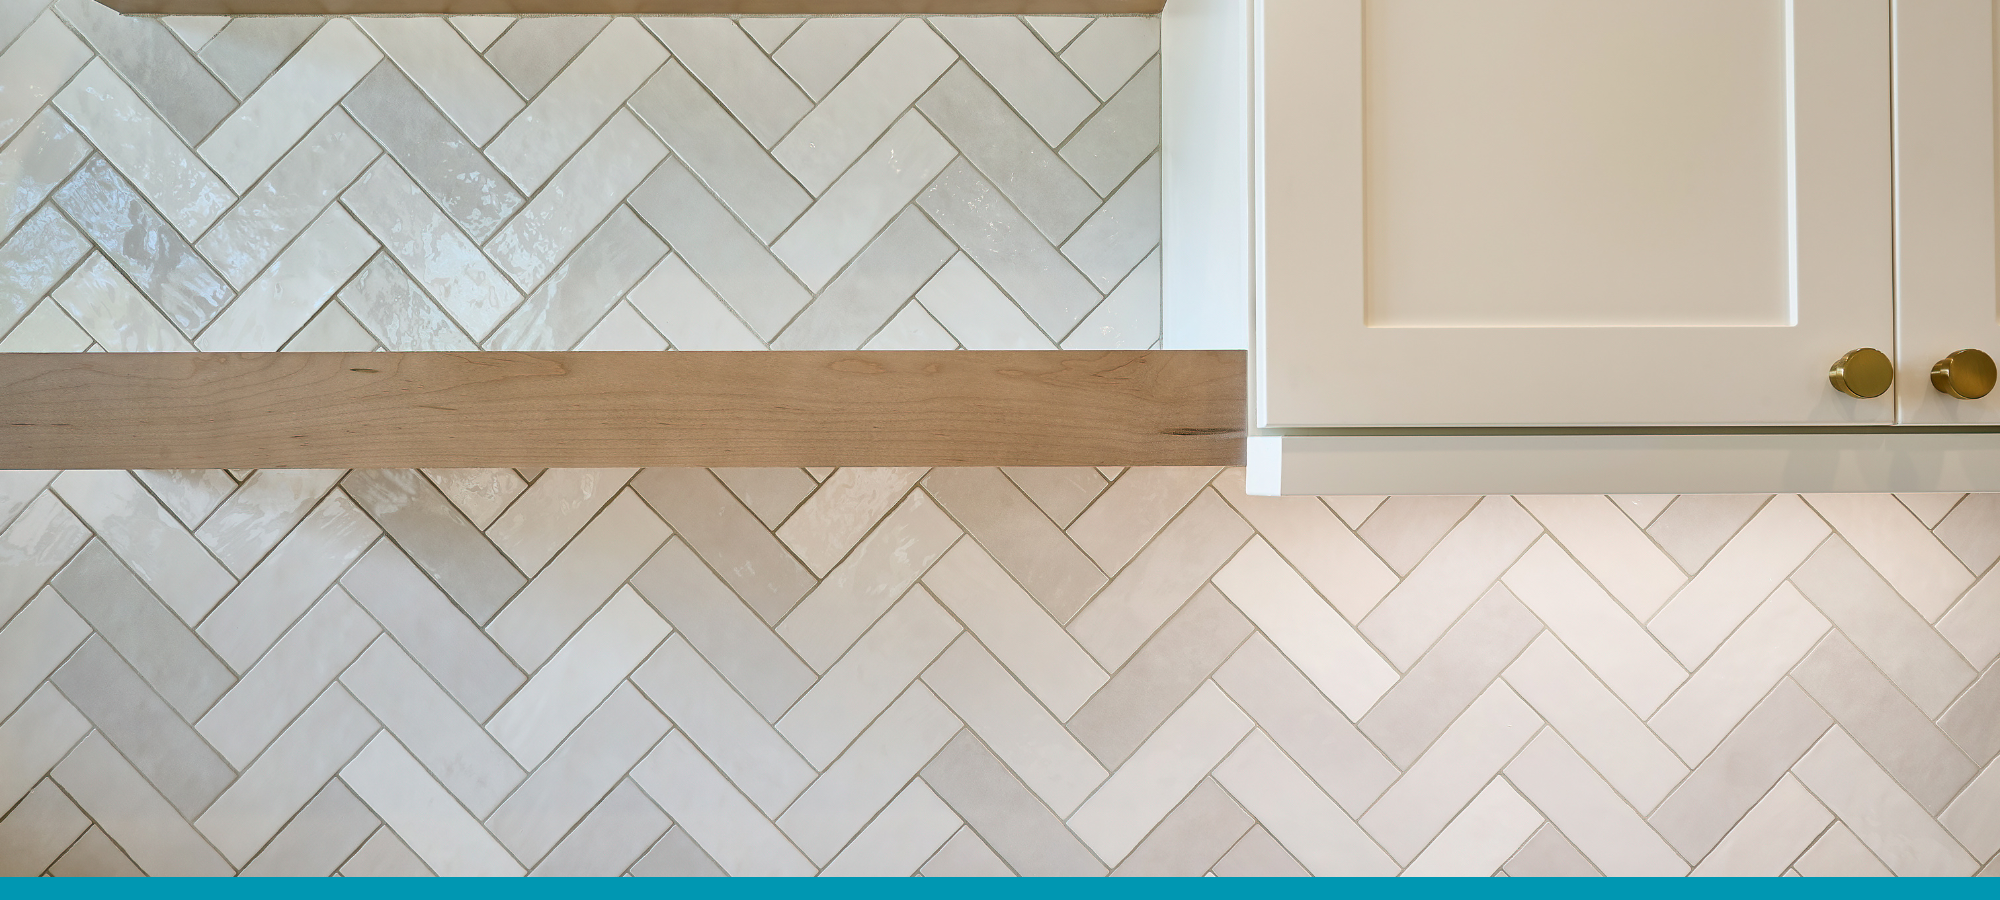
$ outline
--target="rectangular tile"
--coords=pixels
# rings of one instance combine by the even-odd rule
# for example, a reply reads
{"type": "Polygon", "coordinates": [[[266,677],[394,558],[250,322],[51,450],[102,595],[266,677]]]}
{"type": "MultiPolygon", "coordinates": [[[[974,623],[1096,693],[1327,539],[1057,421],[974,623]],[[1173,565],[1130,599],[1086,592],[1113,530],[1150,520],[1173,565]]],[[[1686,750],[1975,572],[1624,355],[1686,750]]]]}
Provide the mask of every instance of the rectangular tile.
{"type": "Polygon", "coordinates": [[[1503,576],[1502,581],[1636,713],[1644,717],[1655,711],[1688,676],[1686,671],[1586,572],[1550,539],[1542,538],[1503,576]]]}
{"type": "Polygon", "coordinates": [[[533,198],[486,246],[487,254],[517,283],[527,288],[541,281],[666,157],[666,147],[656,135],[628,111],[618,110],[547,182],[533,198]]]}
{"type": "Polygon", "coordinates": [[[785,134],[812,106],[811,102],[734,22],[718,17],[648,17],[642,21],[767,148],[785,134]]]}
{"type": "Polygon", "coordinates": [[[1215,575],[1214,582],[1351,720],[1359,720],[1397,681],[1397,673],[1261,538],[1254,539],[1215,575]]]}
{"type": "Polygon", "coordinates": [[[964,541],[956,545],[924,576],[924,583],[1013,674],[1060,719],[1070,718],[1108,679],[1108,675],[1027,593],[1007,577],[999,565],[974,542],[964,541]]]}
{"type": "MultiPolygon", "coordinates": [[[[785,350],[848,349],[865,344],[921,288],[958,252],[956,247],[918,208],[906,208],[839,276],[774,339],[772,348],[785,350]]],[[[956,345],[956,340],[932,345],[933,350],[956,345]]]]}
{"type": "Polygon", "coordinates": [[[1245,492],[1245,469],[1231,467],[1216,477],[1214,484],[1219,494],[1241,515],[1349,622],[1359,622],[1398,582],[1397,576],[1317,499],[1254,497],[1245,492]]]}
{"type": "Polygon", "coordinates": [[[860,638],[777,723],[777,730],[788,738],[809,763],[821,770],[839,756],[881,711],[944,650],[963,629],[921,585],[913,588],[860,638]]]}
{"type": "Polygon", "coordinates": [[[285,352],[328,352],[332,353],[375,352],[384,349],[376,339],[352,315],[337,302],[330,302],[325,305],[297,332],[284,342],[280,349],[285,352]]]}
{"type": "Polygon", "coordinates": [[[69,560],[91,537],[91,533],[53,493],[43,492],[28,504],[0,536],[0,618],[10,618],[41,590],[51,576],[69,560]]]}
{"type": "Polygon", "coordinates": [[[333,686],[315,702],[193,823],[234,866],[244,866],[379,730],[379,726],[358,701],[338,686],[333,686]]]}
{"type": "Polygon", "coordinates": [[[963,877],[1002,878],[1017,877],[1017,873],[988,846],[970,826],[962,826],[918,871],[918,877],[963,877]]]}
{"type": "Polygon", "coordinates": [[[54,4],[29,3],[21,5],[28,16],[44,5],[59,13],[111,64],[188,144],[198,140],[235,107],[235,98],[165,26],[150,17],[120,15],[107,7],[79,0],[62,0],[54,4]]]}
{"type": "Polygon", "coordinates": [[[793,277],[756,236],[750,232],[697,181],[685,165],[675,160],[663,162],[629,199],[630,206],[653,227],[715,292],[735,310],[761,339],[772,339],[811,299],[811,293],[793,277]]]}
{"type": "Polygon", "coordinates": [[[196,632],[237,672],[247,672],[339,577],[381,534],[380,528],[342,493],[336,491],[318,505],[249,575],[242,580],[201,624],[196,632]]]}
{"type": "Polygon", "coordinates": [[[784,20],[740,20],[745,29],[814,101],[822,100],[901,20],[886,17],[874,18],[813,17],[784,20]]]}
{"type": "Polygon", "coordinates": [[[2000,668],[1990,668],[1982,678],[1968,689],[1939,720],[1940,726],[1976,764],[1987,766],[2000,754],[2000,668]]]}
{"type": "Polygon", "coordinates": [[[753,137],[678,61],[669,61],[628,101],[628,107],[650,126],[726,205],[732,209],[763,241],[775,240],[812,201],[812,197],[790,177],[753,137]]]}
{"type": "Polygon", "coordinates": [[[524,585],[525,580],[422,474],[413,470],[374,470],[351,472],[343,481],[344,490],[392,536],[406,553],[450,595],[450,599],[481,624],[487,621],[524,585]]]}
{"type": "Polygon", "coordinates": [[[621,493],[554,561],[525,586],[488,625],[486,631],[525,671],[536,671],[671,535],[669,528],[630,491],[621,493]]]}
{"type": "Polygon", "coordinates": [[[0,352],[60,352],[64,353],[87,352],[96,342],[72,321],[57,302],[49,300],[39,304],[14,327],[0,343],[0,352]]]}
{"type": "Polygon", "coordinates": [[[1803,501],[1792,495],[1781,495],[1771,500],[1694,578],[1647,623],[1649,629],[1684,665],[1695,666],[1707,658],[1771,591],[1815,550],[1831,530],[1803,501]]]}
{"type": "MultiPolygon", "coordinates": [[[[85,237],[54,208],[44,206],[0,246],[0,323],[0,327],[12,329],[2,346],[13,348],[28,336],[23,333],[36,316],[34,311],[45,312],[49,304],[34,305],[51,290],[92,247],[85,237]]],[[[65,322],[68,331],[76,331],[76,325],[65,322]]]]}
{"type": "MultiPolygon", "coordinates": [[[[593,328],[603,328],[602,319],[622,295],[639,283],[667,253],[667,246],[628,209],[620,206],[577,248],[486,342],[486,348],[535,350],[547,348],[586,349],[593,328]]],[[[628,340],[632,335],[618,335],[617,340],[628,340]]],[[[643,321],[636,323],[642,331],[646,328],[643,321]]]]}
{"type": "MultiPolygon", "coordinates": [[[[1026,876],[1099,876],[1107,871],[1105,865],[1080,841],[968,731],[961,731],[921,772],[922,781],[947,802],[981,841],[1016,871],[1026,876]]],[[[939,855],[952,852],[950,841],[939,855]]],[[[924,870],[928,876],[932,867],[928,863],[924,870]]]]}
{"type": "Polygon", "coordinates": [[[1794,861],[1786,876],[1799,877],[1883,878],[1895,876],[1846,825],[1836,819],[1807,851],[1794,861]]]}
{"type": "Polygon", "coordinates": [[[1796,685],[1786,681],[1771,693],[1648,819],[1656,831],[1690,861],[1701,861],[1722,839],[1729,829],[1761,799],[1834,722],[1796,685]]]}
{"type": "Polygon", "coordinates": [[[1360,623],[1359,629],[1396,668],[1407,671],[1454,621],[1481,596],[1522,555],[1542,532],[1537,522],[1508,497],[1488,497],[1481,500],[1441,538],[1423,561],[1415,563],[1405,579],[1360,623]]]}
{"type": "MultiPolygon", "coordinates": [[[[188,237],[200,234],[231,205],[234,194],[106,64],[100,61],[87,66],[55,99],[55,103],[90,141],[104,152],[175,228],[188,237]]],[[[248,181],[237,187],[248,188],[248,181]]]]}
{"type": "Polygon", "coordinates": [[[909,494],[853,552],[804,597],[778,627],[777,632],[806,663],[824,672],[899,598],[957,542],[962,532],[928,495],[920,491],[909,494]]]}
{"type": "Polygon", "coordinates": [[[1204,685],[1112,774],[1102,787],[1068,820],[1071,829],[1109,863],[1121,862],[1197,783],[1226,758],[1254,725],[1217,687],[1204,685]]]}
{"type": "Polygon", "coordinates": [[[697,469],[651,468],[638,475],[630,485],[701,557],[729,561],[718,572],[734,591],[768,623],[776,623],[814,586],[811,574],[790,555],[769,531],[708,472],[697,469]]]}
{"type": "Polygon", "coordinates": [[[617,18],[604,28],[486,147],[487,157],[523,191],[530,194],[541,188],[570,157],[667,58],[667,52],[632,18],[617,18]]]}
{"type": "Polygon", "coordinates": [[[0,820],[0,877],[35,877],[45,870],[91,826],[90,820],[53,782],[44,779],[16,806],[0,820]]]}
{"type": "Polygon", "coordinates": [[[390,827],[384,826],[377,829],[349,859],[343,863],[336,874],[341,877],[359,877],[412,878],[435,877],[436,873],[401,840],[390,827]]]}
{"type": "Polygon", "coordinates": [[[242,875],[257,877],[326,877],[332,875],[344,861],[358,850],[381,823],[344,783],[336,779],[331,781],[301,809],[241,871],[242,875]]]}
{"type": "Polygon", "coordinates": [[[11,714],[92,634],[91,628],[54,589],[45,588],[0,629],[0,720],[11,714]]]}
{"type": "Polygon", "coordinates": [[[1114,876],[1147,877],[1198,877],[1209,871],[1254,824],[1250,816],[1237,805],[1213,778],[1204,778],[1112,872],[1114,876]]]}
{"type": "Polygon", "coordinates": [[[161,469],[157,470],[134,470],[133,474],[186,526],[196,527],[238,488],[238,484],[226,471],[211,469],[161,469]]]}
{"type": "Polygon", "coordinates": [[[814,291],[824,288],[840,270],[888,224],[958,153],[921,115],[908,112],[875,141],[772,246],[774,253],[814,291]]]}
{"type": "Polygon", "coordinates": [[[1782,874],[1834,820],[1832,814],[1789,772],[1758,802],[1701,861],[1692,874],[1696,876],[1736,877],[1772,877],[1782,874]]]}
{"type": "Polygon", "coordinates": [[[1930,718],[1938,717],[1979,674],[1956,654],[1909,604],[1846,542],[1844,534],[1823,544],[1792,576],[1791,581],[1813,603],[1930,718]]]}
{"type": "Polygon", "coordinates": [[[1737,723],[1818,641],[1831,625],[1790,583],[1782,584],[1647,721],[1652,730],[1687,762],[1697,762],[1711,751],[1737,723]]]}
{"type": "Polygon", "coordinates": [[[1108,96],[1127,80],[1135,70],[1159,51],[1159,20],[1140,17],[1106,17],[1095,21],[1061,53],[1061,57],[1082,80],[1100,97],[1108,96]]]}
{"type": "Polygon", "coordinates": [[[184,817],[194,817],[216,799],[236,777],[236,772],[201,740],[200,736],[101,638],[92,637],[52,676],[51,681],[184,817]]]}
{"type": "MultiPolygon", "coordinates": [[[[488,524],[473,523],[524,572],[531,575],[540,571],[610,503],[638,470],[631,468],[611,469],[554,469],[521,492],[512,504],[501,504],[506,512],[496,509],[488,524]]],[[[457,502],[463,513],[465,504],[457,502]]]]}
{"type": "Polygon", "coordinates": [[[372,237],[344,211],[333,207],[296,238],[212,325],[196,343],[203,352],[272,352],[281,348],[379,249],[372,237]]]}
{"type": "MultiPolygon", "coordinates": [[[[1070,816],[1107,777],[1106,767],[1100,763],[973,638],[963,634],[923,674],[924,683],[1016,773],[1058,816],[1070,816]]],[[[1135,748],[1145,734],[1134,737],[1135,748]]],[[[1171,708],[1160,713],[1163,720],[1171,708]]]]}
{"type": "Polygon", "coordinates": [[[1603,873],[1552,824],[1545,824],[1508,862],[1500,874],[1510,877],[1602,877],[1603,873]]]}
{"type": "Polygon", "coordinates": [[[935,18],[930,21],[981,75],[1017,108],[1047,143],[1058,146],[1098,106],[1095,96],[1016,18],[935,18]]]}
{"type": "Polygon", "coordinates": [[[1688,775],[1688,767],[1575,656],[1554,637],[1544,633],[1506,671],[1507,682],[1636,809],[1650,813],[1688,775]]]}
{"type": "Polygon", "coordinates": [[[1891,494],[1818,494],[1805,496],[1806,501],[1839,532],[1926,621],[1935,621],[1973,583],[1974,577],[1932,533],[1891,494]]]}
{"type": "MultiPolygon", "coordinates": [[[[1996,536],[1996,523],[2000,523],[2000,498],[1990,494],[1966,495],[1946,516],[1942,512],[1932,513],[1943,517],[1939,520],[1919,519],[1933,526],[1933,536],[1973,572],[1986,572],[2000,556],[2000,536],[1996,536]]],[[[1897,495],[1905,504],[1914,510],[1922,507],[1911,502],[1911,495],[1897,495]]],[[[1922,495],[1951,501],[1952,495],[1922,495]]]]}
{"type": "Polygon", "coordinates": [[[488,731],[518,760],[531,769],[540,764],[579,723],[672,632],[670,627],[628,587],[620,590],[488,721],[488,731]]]}
{"type": "Polygon", "coordinates": [[[727,875],[682,828],[675,826],[670,828],[646,853],[641,859],[631,865],[629,873],[636,877],[722,877],[727,875]]]}
{"type": "Polygon", "coordinates": [[[1000,191],[1004,192],[1039,230],[1053,242],[1067,238],[1099,205],[1098,195],[1004,102],[998,94],[967,65],[959,62],[941,76],[917,102],[917,106],[1000,191]]]}
{"type": "Polygon", "coordinates": [[[92,149],[87,141],[55,111],[45,109],[29,122],[19,137],[0,150],[0,182],[11,186],[7,196],[0,199],[0,235],[10,234],[38,208],[44,200],[88,158],[92,149]]]}
{"type": "Polygon", "coordinates": [[[1452,877],[1486,877],[1494,874],[1545,824],[1542,815],[1503,779],[1495,778],[1472,801],[1404,871],[1403,876],[1452,877]]]}
{"type": "MultiPolygon", "coordinates": [[[[1174,520],[1081,611],[1068,623],[1069,632],[1102,664],[1114,670],[1128,660],[1160,625],[1238,552],[1254,531],[1213,492],[1202,492],[1174,520]]],[[[1092,509],[1101,509],[1111,497],[1109,491],[1092,509]]],[[[1071,526],[1070,536],[1076,538],[1078,526],[1071,526]]]]}
{"type": "Polygon", "coordinates": [[[1265,636],[1252,635],[1215,674],[1214,679],[1284,752],[1342,808],[1356,812],[1365,811],[1399,777],[1398,769],[1385,758],[1265,636]]]}
{"type": "Polygon", "coordinates": [[[621,782],[530,872],[531,876],[554,877],[603,877],[620,875],[635,864],[671,826],[671,820],[628,778],[621,782]]]}
{"type": "Polygon", "coordinates": [[[766,721],[774,721],[816,681],[816,676],[688,547],[680,538],[671,539],[629,582],[705,658],[766,721]]]}
{"type": "Polygon", "coordinates": [[[101,157],[93,159],[55,195],[57,202],[90,237],[99,250],[151,300],[176,328],[187,334],[198,332],[235,298],[234,291],[213,272],[191,245],[140,196],[139,192],[101,157]]]}
{"type": "Polygon", "coordinates": [[[1497,682],[1477,699],[1358,821],[1399,862],[1407,865],[1535,735],[1541,720],[1537,713],[1505,684],[1497,682]]]}
{"type": "Polygon", "coordinates": [[[966,255],[960,252],[919,291],[914,301],[935,318],[952,337],[955,344],[974,350],[1045,350],[1055,348],[1052,339],[966,255]]]}
{"type": "Polygon", "coordinates": [[[225,24],[203,47],[199,55],[203,63],[237,97],[249,96],[310,38],[325,22],[326,18],[315,16],[239,18],[225,24]]]}
{"type": "Polygon", "coordinates": [[[1065,335],[1099,303],[1103,295],[986,180],[964,159],[952,162],[919,198],[917,203],[1012,297],[1045,332],[1065,335]]]}
{"type": "Polygon", "coordinates": [[[960,730],[960,720],[923,685],[912,685],[854,742],[851,752],[845,753],[777,819],[777,824],[815,864],[827,865],[960,730]]]}
{"type": "Polygon", "coordinates": [[[1899,876],[1964,876],[1977,871],[1980,865],[1855,742],[1843,728],[1835,727],[1795,766],[1794,773],[1878,858],[1899,876]]]}
{"type": "Polygon", "coordinates": [[[1313,875],[1382,877],[1397,873],[1397,864],[1360,827],[1331,801],[1262,731],[1253,731],[1215,771],[1216,780],[1313,875]]]}
{"type": "Polygon", "coordinates": [[[170,322],[102,255],[92,253],[50,296],[100,347],[112,352],[191,352],[195,349],[176,326],[170,322]]]}
{"type": "Polygon", "coordinates": [[[1647,527],[1648,533],[1685,571],[1696,574],[1771,499],[1770,495],[1685,495],[1676,498],[1666,507],[1657,513],[1647,527]]]}
{"type": "Polygon", "coordinates": [[[93,825],[49,867],[48,876],[60,878],[136,878],[147,876],[99,827],[93,825]]]}
{"type": "Polygon", "coordinates": [[[346,470],[306,469],[257,471],[209,515],[194,534],[239,577],[252,570],[308,513],[331,490],[346,470]]]}
{"type": "Polygon", "coordinates": [[[133,767],[127,763],[103,736],[94,734],[86,738],[55,767],[52,778],[147,873],[157,876],[228,876],[232,869],[133,767]]]}
{"type": "Polygon", "coordinates": [[[1061,246],[1062,254],[1088,277],[1100,292],[1109,292],[1117,286],[1159,245],[1163,213],[1161,171],[1161,157],[1156,154],[1131,175],[1061,246]]]}
{"type": "Polygon", "coordinates": [[[341,584],[472,716],[484,720],[524,683],[525,677],[488,638],[392,543],[379,542],[341,577],[341,584]]]}
{"type": "Polygon", "coordinates": [[[925,490],[970,531],[974,538],[1058,621],[1068,621],[1107,581],[1105,575],[1073,544],[1057,525],[997,468],[951,468],[934,470],[925,480],[925,490]]]}
{"type": "Polygon", "coordinates": [[[108,642],[181,718],[193,719],[208,710],[235,681],[234,675],[185,625],[133,576],[132,572],[99,541],[88,544],[50,583],[63,599],[108,642]]]}
{"type": "Polygon", "coordinates": [[[387,827],[403,838],[430,869],[447,877],[524,875],[524,870],[491,835],[452,798],[388,732],[380,732],[358,755],[341,770],[340,778],[381,817],[387,827]]]}
{"type": "Polygon", "coordinates": [[[197,151],[230,186],[240,191],[248,188],[383,58],[380,50],[349,20],[335,19],[328,22],[197,146],[197,151]]]}
{"type": "Polygon", "coordinates": [[[1984,668],[2000,657],[2000,572],[1988,572],[1937,624],[1938,632],[1976,666],[1984,668]]]}
{"type": "Polygon", "coordinates": [[[1978,858],[1994,859],[2000,852],[2000,769],[1989,765],[1979,778],[1975,779],[1940,817],[1940,822],[1967,848],[1978,858]]]}
{"type": "Polygon", "coordinates": [[[522,295],[448,217],[420,191],[411,179],[393,160],[379,159],[342,197],[342,202],[429,295],[476,339],[488,335],[506,314],[521,302],[522,295]]]}
{"type": "Polygon", "coordinates": [[[1216,877],[1231,878],[1306,878],[1312,875],[1263,825],[1255,825],[1231,849],[1212,865],[1210,873],[1216,877]]]}
{"type": "Polygon", "coordinates": [[[913,780],[821,872],[822,876],[853,877],[906,877],[914,874],[963,826],[956,814],[921,780],[913,780]]]}
{"type": "Polygon", "coordinates": [[[54,686],[44,684],[0,723],[0,802],[11,807],[25,795],[92,730],[92,724],[54,686]]]}
{"type": "Polygon", "coordinates": [[[408,17],[404,18],[370,17],[355,20],[374,41],[476,145],[484,145],[525,105],[518,95],[443,18],[408,17]]]}
{"type": "Polygon", "coordinates": [[[0,83],[10,86],[8,92],[0,95],[0,142],[12,138],[58,90],[92,59],[92,50],[75,36],[51,10],[40,14],[0,57],[0,83]]]}
{"type": "Polygon", "coordinates": [[[765,344],[725,302],[706,286],[681,257],[670,254],[627,293],[626,300],[664,337],[678,350],[767,350],[765,344]]]}
{"type": "Polygon", "coordinates": [[[1107,766],[1117,767],[1253,633],[1253,626],[1219,591],[1206,586],[1172,618],[1067,721],[1068,730],[1107,766]]]}
{"type": "Polygon", "coordinates": [[[824,577],[854,548],[882,518],[893,510],[927,470],[922,468],[842,467],[827,479],[774,533],[815,574],[824,577]]]}
{"type": "Polygon", "coordinates": [[[548,756],[486,821],[487,827],[516,857],[531,866],[540,862],[589,811],[670,731],[672,726],[634,687],[620,683],[603,702],[548,756]]]}
{"type": "MultiPolygon", "coordinates": [[[[480,139],[470,139],[425,97],[406,71],[386,62],[379,65],[343,99],[342,104],[450,218],[478,242],[486,241],[525,200],[479,150],[480,139]]],[[[394,22],[423,23],[422,19],[363,19],[367,27],[394,22]]],[[[484,64],[477,64],[477,71],[492,74],[484,64]]],[[[511,98],[513,92],[502,83],[499,88],[511,98]]]]}
{"type": "Polygon", "coordinates": [[[1867,660],[1840,631],[1830,633],[1792,672],[1792,678],[1840,723],[1846,735],[1866,749],[1920,804],[1936,815],[1980,769],[1937,726],[1867,660]]]}
{"type": "Polygon", "coordinates": [[[336,296],[336,300],[387,350],[400,352],[419,351],[470,351],[477,347],[456,322],[433,301],[387,253],[377,254],[336,296]]]}
{"type": "MultiPolygon", "coordinates": [[[[523,494],[530,485],[512,469],[506,468],[461,469],[423,469],[425,473],[454,506],[467,516],[475,528],[487,531],[489,539],[499,543],[488,530],[511,504],[523,494]]],[[[560,508],[568,505],[564,502],[541,508],[541,512],[566,520],[562,541],[574,535],[612,494],[611,485],[600,485],[608,490],[596,491],[600,484],[594,480],[588,482],[594,493],[584,499],[598,502],[585,504],[589,510],[579,519],[576,512],[560,508]]],[[[559,549],[552,545],[534,568],[538,569],[559,549]]],[[[587,473],[604,470],[581,470],[587,473]]]]}
{"type": "Polygon", "coordinates": [[[284,246],[317,217],[380,153],[378,146],[347,114],[337,109],[327,115],[259,181],[244,192],[239,200],[196,244],[204,257],[236,288],[243,289],[284,246]]]}
{"type": "Polygon", "coordinates": [[[527,773],[488,735],[478,722],[448,696],[393,639],[385,638],[374,641],[366,652],[340,674],[340,682],[471,814],[482,819],[492,813],[507,795],[527,777],[527,773]]]}
{"type": "Polygon", "coordinates": [[[1161,120],[1155,111],[1161,108],[1162,87],[1161,62],[1156,59],[1147,63],[1061,146],[1060,154],[1099,194],[1108,194],[1161,145],[1161,120]]]}
{"type": "Polygon", "coordinates": [[[1542,623],[1503,585],[1494,585],[1357,723],[1387,757],[1404,767],[1415,761],[1446,727],[1542,632],[1542,623]]]}
{"type": "Polygon", "coordinates": [[[784,811],[814,780],[818,772],[702,658],[683,636],[671,636],[630,678],[717,767],[769,817],[784,811]]]}
{"type": "Polygon", "coordinates": [[[678,732],[670,733],[632,772],[632,777],[723,871],[733,876],[793,876],[814,874],[814,866],[678,732]]]}
{"type": "Polygon", "coordinates": [[[1517,499],[1586,570],[1590,571],[1633,617],[1643,622],[1655,614],[1687,580],[1675,563],[1648,536],[1608,498],[1600,495],[1521,497],[1517,499]]]}
{"type": "Polygon", "coordinates": [[[1680,876],[1688,873],[1689,867],[1647,824],[1589,769],[1588,764],[1551,730],[1544,729],[1504,770],[1511,783],[1529,800],[1603,872],[1611,876],[1680,876]]]}
{"type": "Polygon", "coordinates": [[[1162,258],[1163,248],[1157,247],[1061,342],[1064,350],[1135,350],[1157,346],[1161,334],[1162,258]]]}
{"type": "Polygon", "coordinates": [[[577,53],[612,20],[607,16],[566,15],[558,17],[523,17],[514,20],[484,51],[485,59],[525,97],[539,93],[577,53]]]}

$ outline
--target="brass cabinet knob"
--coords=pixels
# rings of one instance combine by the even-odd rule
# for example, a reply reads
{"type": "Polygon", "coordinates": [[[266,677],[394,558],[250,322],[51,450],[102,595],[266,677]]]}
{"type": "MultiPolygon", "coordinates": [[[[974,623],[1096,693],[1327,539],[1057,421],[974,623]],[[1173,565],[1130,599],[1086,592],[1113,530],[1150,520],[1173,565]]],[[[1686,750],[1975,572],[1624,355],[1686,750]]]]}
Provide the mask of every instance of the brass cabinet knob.
{"type": "Polygon", "coordinates": [[[1996,364],[1991,355],[1976,349],[1966,349],[1954,353],[1937,363],[1931,373],[1931,382],[1938,391],[1961,400],[1975,400],[1987,396],[1996,385],[1996,364]]]}
{"type": "Polygon", "coordinates": [[[1888,391],[1894,380],[1894,366],[1887,354],[1872,348],[1861,348],[1848,353],[1835,363],[1829,373],[1829,379],[1834,387],[1844,394],[1861,399],[1869,399],[1879,397],[1888,391]]]}

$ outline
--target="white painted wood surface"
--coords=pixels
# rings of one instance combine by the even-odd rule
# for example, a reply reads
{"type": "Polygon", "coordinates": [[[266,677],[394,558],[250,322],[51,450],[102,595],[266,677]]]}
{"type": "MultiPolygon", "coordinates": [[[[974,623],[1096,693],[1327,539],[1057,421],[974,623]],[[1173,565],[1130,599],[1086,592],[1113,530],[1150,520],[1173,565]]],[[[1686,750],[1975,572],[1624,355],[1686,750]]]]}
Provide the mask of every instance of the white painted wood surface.
{"type": "Polygon", "coordinates": [[[1163,82],[1162,137],[1164,206],[1163,240],[1174,251],[1163,254],[1163,349],[1248,349],[1252,293],[1250,216],[1252,205],[1250,107],[1252,17],[1250,0],[1173,0],[1161,15],[1163,82]]]}

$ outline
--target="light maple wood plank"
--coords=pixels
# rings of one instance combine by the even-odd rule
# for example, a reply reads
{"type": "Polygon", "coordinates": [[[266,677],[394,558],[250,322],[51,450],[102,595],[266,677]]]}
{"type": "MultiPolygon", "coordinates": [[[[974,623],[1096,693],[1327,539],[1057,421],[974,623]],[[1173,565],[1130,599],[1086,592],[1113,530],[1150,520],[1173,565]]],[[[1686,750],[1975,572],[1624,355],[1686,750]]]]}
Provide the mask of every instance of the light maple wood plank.
{"type": "Polygon", "coordinates": [[[1125,465],[1228,465],[1244,458],[1246,359],[1240,351],[1012,351],[772,352],[690,352],[131,354],[0,354],[0,469],[96,468],[1125,465]]]}
{"type": "Polygon", "coordinates": [[[1165,0],[98,0],[105,5],[127,14],[162,15],[277,15],[422,14],[778,14],[801,15],[876,14],[1156,14],[1163,11],[1165,0]]]}

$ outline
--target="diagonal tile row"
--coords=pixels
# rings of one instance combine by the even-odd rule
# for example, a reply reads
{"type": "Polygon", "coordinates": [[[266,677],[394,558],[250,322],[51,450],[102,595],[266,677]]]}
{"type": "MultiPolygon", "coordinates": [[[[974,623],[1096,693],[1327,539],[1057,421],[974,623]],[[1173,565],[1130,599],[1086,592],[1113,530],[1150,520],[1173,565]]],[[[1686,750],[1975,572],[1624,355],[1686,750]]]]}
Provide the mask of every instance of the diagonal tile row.
{"type": "Polygon", "coordinates": [[[0,22],[0,256],[0,351],[178,351],[556,349],[1144,349],[1160,339],[1160,75],[1155,17],[836,17],[816,18],[634,17],[152,18],[119,16],[91,0],[14,0],[0,22]]]}
{"type": "Polygon", "coordinates": [[[25,472],[0,474],[0,872],[47,874],[1720,875],[1994,875],[2000,858],[2000,495],[1250,498],[1240,469],[1079,469],[727,469],[25,472]]]}

